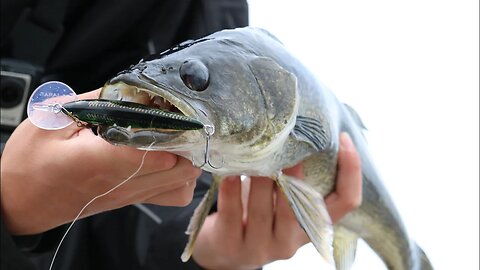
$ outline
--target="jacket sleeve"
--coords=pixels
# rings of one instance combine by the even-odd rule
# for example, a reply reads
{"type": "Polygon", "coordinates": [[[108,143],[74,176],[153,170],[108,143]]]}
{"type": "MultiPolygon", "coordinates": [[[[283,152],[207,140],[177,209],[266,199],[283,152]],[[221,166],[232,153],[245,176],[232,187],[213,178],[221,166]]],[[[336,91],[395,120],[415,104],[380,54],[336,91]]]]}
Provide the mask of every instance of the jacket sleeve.
{"type": "MultiPolygon", "coordinates": [[[[202,199],[209,187],[211,182],[211,176],[204,172],[197,181],[197,185],[192,202],[188,206],[183,208],[173,207],[163,207],[159,208],[154,206],[149,206],[152,211],[157,211],[163,222],[155,228],[149,240],[148,251],[146,252],[145,261],[142,269],[148,270],[152,269],[174,269],[185,270],[202,269],[192,258],[184,264],[180,258],[189,237],[185,234],[190,219],[195,209],[202,199]]],[[[216,211],[215,205],[211,211],[216,211]]]]}
{"type": "Polygon", "coordinates": [[[1,227],[1,233],[0,237],[1,241],[1,252],[0,269],[9,269],[16,270],[14,269],[30,270],[34,270],[35,268],[33,264],[29,260],[22,251],[20,247],[15,242],[12,237],[7,230],[2,218],[0,219],[1,227]]]}

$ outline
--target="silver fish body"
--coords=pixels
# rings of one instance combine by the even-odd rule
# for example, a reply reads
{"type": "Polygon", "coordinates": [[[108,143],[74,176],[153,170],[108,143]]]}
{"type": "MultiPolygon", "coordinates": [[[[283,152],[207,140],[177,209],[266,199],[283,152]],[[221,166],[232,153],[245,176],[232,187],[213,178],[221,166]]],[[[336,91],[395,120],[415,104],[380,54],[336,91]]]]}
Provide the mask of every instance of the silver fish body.
{"type": "Polygon", "coordinates": [[[144,149],[153,144],[154,149],[174,152],[194,160],[201,160],[205,153],[206,136],[209,144],[208,155],[209,162],[202,168],[213,173],[215,181],[196,212],[189,227],[190,241],[181,259],[188,259],[197,234],[213,200],[213,194],[222,176],[243,174],[253,176],[267,176],[273,178],[286,195],[300,223],[317,249],[330,262],[333,255],[337,269],[348,269],[354,261],[357,239],[362,238],[381,258],[389,269],[433,269],[424,253],[408,236],[406,229],[371,160],[362,132],[362,124],[357,114],[349,107],[339,102],[335,96],[318,82],[312,74],[284,48],[281,42],[263,29],[244,28],[218,32],[199,40],[184,43],[159,55],[143,60],[110,80],[102,90],[100,98],[114,100],[127,100],[164,109],[173,109],[201,122],[204,126],[215,128],[209,132],[198,130],[187,131],[171,137],[151,130],[126,131],[118,129],[118,133],[131,132],[124,140],[114,135],[119,127],[104,127],[99,133],[108,141],[144,149]],[[344,131],[349,133],[361,157],[363,178],[363,201],[360,207],[343,218],[332,228],[323,200],[324,196],[334,188],[339,133],[344,131]],[[305,184],[280,174],[282,168],[297,164],[304,161],[305,184]]]}

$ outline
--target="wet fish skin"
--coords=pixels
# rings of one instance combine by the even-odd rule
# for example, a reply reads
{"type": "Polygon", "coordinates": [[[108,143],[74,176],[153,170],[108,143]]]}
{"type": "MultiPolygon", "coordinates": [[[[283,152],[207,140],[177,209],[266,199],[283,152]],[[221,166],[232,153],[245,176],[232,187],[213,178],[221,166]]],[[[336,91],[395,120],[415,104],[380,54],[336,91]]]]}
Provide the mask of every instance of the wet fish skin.
{"type": "MultiPolygon", "coordinates": [[[[244,174],[254,176],[268,176],[275,180],[288,199],[300,223],[318,250],[327,260],[331,260],[329,246],[331,225],[322,198],[333,189],[335,184],[337,152],[339,145],[338,138],[341,131],[349,133],[361,157],[363,180],[363,201],[361,206],[341,219],[333,230],[333,255],[338,269],[349,269],[354,260],[357,239],[362,238],[380,257],[389,269],[433,269],[426,255],[409,237],[400,216],[382,183],[371,159],[362,133],[363,125],[354,110],[338,101],[334,94],[320,84],[308,70],[284,48],[281,42],[265,30],[253,28],[245,28],[218,32],[198,41],[194,41],[139,63],[110,80],[102,91],[101,98],[118,99],[111,90],[121,84],[159,95],[168,100],[187,116],[216,128],[212,137],[210,157],[212,161],[222,161],[223,166],[216,168],[207,165],[204,169],[213,173],[217,183],[221,181],[221,176],[244,174]],[[179,74],[182,65],[191,60],[201,62],[197,70],[208,71],[208,86],[202,91],[195,91],[186,86],[179,74]],[[305,184],[280,174],[280,170],[304,161],[305,184]]],[[[154,137],[154,148],[174,152],[189,158],[201,155],[205,147],[205,134],[200,131],[189,131],[162,140],[162,134],[140,132],[131,132],[128,140],[115,142],[143,149],[151,144],[154,137]]],[[[197,233],[210,207],[216,183],[197,209],[187,232],[192,235],[182,259],[188,259],[197,233]]],[[[101,133],[108,142],[107,132],[112,130],[105,129],[101,133]]]]}

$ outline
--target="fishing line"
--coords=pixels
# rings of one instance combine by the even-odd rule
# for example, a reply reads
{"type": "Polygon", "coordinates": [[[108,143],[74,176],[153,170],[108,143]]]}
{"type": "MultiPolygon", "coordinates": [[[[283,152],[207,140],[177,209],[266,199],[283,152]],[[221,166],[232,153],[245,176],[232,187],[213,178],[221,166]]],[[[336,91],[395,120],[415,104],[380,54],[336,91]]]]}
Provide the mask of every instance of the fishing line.
{"type": "Polygon", "coordinates": [[[126,183],[127,182],[137,175],[142,168],[144,164],[145,158],[148,152],[153,150],[152,147],[156,142],[156,140],[154,140],[145,151],[144,155],[143,153],[142,159],[140,165],[135,172],[118,184],[109,190],[99,195],[98,195],[92,199],[83,207],[69,226],[60,241],[53,256],[49,269],[49,270],[53,270],[53,265],[60,248],[63,242],[70,230],[76,222],[87,207],[97,199],[107,195],[126,183]]]}

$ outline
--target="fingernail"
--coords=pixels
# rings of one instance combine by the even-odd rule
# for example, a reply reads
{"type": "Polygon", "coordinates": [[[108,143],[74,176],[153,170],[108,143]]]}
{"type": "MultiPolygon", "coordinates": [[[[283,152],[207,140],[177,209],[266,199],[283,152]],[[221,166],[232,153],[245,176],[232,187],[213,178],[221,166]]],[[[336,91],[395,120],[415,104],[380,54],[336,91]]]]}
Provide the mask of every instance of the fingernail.
{"type": "Polygon", "coordinates": [[[340,135],[340,144],[345,150],[349,150],[353,148],[353,143],[349,134],[345,132],[342,132],[340,135]]]}
{"type": "Polygon", "coordinates": [[[225,177],[225,180],[230,181],[232,182],[238,178],[239,177],[233,176],[229,176],[225,177]]]}

